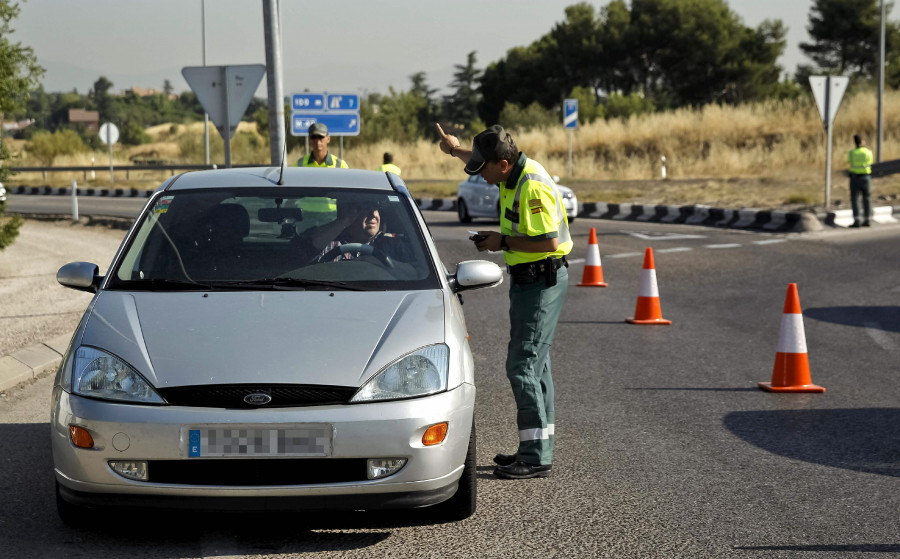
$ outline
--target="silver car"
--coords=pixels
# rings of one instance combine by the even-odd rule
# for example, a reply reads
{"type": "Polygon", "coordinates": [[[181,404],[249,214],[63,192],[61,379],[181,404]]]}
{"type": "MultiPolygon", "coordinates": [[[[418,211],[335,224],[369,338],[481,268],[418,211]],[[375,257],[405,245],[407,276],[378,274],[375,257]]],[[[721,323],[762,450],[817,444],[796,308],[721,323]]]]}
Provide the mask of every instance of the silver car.
{"type": "Polygon", "coordinates": [[[227,510],[430,508],[436,519],[462,519],[474,513],[476,491],[473,360],[458,292],[500,284],[501,268],[488,261],[461,261],[452,275],[443,266],[417,206],[399,176],[371,171],[297,168],[254,168],[192,172],[168,179],[149,200],[103,276],[95,264],[74,261],[58,270],[61,285],[96,293],[72,338],[53,387],[51,433],[59,515],[68,523],[82,523],[106,505],[227,510]]]}
{"type": "Polygon", "coordinates": [[[3,184],[1,182],[0,185],[0,203],[5,203],[7,200],[7,192],[3,184]]]}
{"type": "MultiPolygon", "coordinates": [[[[499,219],[499,188],[486,182],[480,175],[473,175],[458,184],[457,211],[460,222],[469,223],[474,218],[479,217],[499,219]]],[[[578,201],[572,189],[562,185],[556,184],[563,199],[563,204],[569,223],[577,217],[578,209],[578,201]]],[[[554,182],[558,182],[559,177],[553,176],[554,182]]]]}

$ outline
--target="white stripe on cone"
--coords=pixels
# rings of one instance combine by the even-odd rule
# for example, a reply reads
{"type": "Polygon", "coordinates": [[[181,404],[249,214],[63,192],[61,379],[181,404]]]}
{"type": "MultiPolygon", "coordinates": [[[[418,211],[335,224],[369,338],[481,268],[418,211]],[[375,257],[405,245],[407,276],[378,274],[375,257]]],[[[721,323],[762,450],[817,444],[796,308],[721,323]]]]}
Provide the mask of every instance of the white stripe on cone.
{"type": "Polygon", "coordinates": [[[589,244],[588,252],[585,263],[586,266],[601,266],[601,259],[599,251],[599,246],[596,244],[589,244]]]}
{"type": "Polygon", "coordinates": [[[639,288],[639,297],[654,297],[658,298],[659,296],[658,288],[656,278],[656,269],[643,269],[642,272],[639,288]]]}
{"type": "Polygon", "coordinates": [[[784,353],[807,353],[804,327],[802,319],[802,314],[784,313],[782,317],[777,352],[784,353]]]}

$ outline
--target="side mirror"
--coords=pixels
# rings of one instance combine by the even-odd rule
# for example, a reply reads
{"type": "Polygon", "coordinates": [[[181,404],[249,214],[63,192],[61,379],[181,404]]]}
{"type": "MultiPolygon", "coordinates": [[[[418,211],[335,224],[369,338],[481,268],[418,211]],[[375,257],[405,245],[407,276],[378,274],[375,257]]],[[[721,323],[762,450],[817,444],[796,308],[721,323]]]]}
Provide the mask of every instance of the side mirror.
{"type": "Polygon", "coordinates": [[[99,273],[99,267],[95,264],[87,262],[72,262],[61,267],[57,273],[57,281],[62,285],[66,287],[78,290],[96,293],[103,278],[99,273]]]}
{"type": "Polygon", "coordinates": [[[551,177],[554,182],[555,183],[559,183],[560,178],[558,175],[554,175],[551,177]]]}
{"type": "Polygon", "coordinates": [[[503,280],[503,274],[501,268],[495,263],[483,260],[473,260],[458,263],[456,274],[450,277],[450,282],[454,292],[459,292],[467,290],[489,287],[494,287],[501,284],[503,280]]]}

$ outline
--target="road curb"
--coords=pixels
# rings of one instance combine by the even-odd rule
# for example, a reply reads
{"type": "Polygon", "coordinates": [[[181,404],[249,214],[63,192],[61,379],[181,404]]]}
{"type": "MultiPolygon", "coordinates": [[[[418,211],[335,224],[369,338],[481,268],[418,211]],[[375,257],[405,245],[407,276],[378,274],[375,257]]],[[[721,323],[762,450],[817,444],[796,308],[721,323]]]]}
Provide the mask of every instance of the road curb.
{"type": "Polygon", "coordinates": [[[0,392],[6,391],[15,387],[20,384],[34,380],[57,370],[71,338],[71,334],[63,334],[41,343],[26,347],[6,356],[0,357],[0,392]]]}

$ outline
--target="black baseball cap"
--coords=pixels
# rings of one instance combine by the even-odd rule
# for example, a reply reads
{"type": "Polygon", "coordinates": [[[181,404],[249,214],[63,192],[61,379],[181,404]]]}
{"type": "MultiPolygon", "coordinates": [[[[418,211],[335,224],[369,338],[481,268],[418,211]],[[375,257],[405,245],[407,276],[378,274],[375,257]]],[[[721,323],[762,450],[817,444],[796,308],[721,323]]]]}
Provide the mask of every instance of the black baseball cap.
{"type": "Polygon", "coordinates": [[[319,136],[324,137],[328,136],[328,129],[326,125],[322,123],[316,122],[311,125],[308,129],[308,136],[319,136]]]}
{"type": "Polygon", "coordinates": [[[463,170],[469,175],[476,175],[480,173],[486,162],[493,162],[502,159],[504,149],[508,143],[509,136],[500,125],[494,125],[475,136],[470,159],[463,170]]]}

